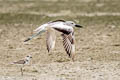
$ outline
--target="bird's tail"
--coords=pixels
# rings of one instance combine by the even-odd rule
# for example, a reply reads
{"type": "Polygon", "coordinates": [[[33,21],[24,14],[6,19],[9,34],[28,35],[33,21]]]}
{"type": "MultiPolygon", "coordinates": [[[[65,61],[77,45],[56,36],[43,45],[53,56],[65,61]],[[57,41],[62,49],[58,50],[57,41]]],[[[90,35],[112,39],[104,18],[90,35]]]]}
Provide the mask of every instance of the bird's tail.
{"type": "Polygon", "coordinates": [[[12,65],[16,63],[17,62],[10,62],[12,63],[8,63],[12,65]]]}

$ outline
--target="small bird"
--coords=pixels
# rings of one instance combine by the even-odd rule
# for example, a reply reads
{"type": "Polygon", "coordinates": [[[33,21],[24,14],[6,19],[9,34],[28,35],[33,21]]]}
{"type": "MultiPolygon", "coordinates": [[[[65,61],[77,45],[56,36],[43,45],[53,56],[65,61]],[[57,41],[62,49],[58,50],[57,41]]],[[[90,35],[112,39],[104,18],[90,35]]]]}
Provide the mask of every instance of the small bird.
{"type": "Polygon", "coordinates": [[[23,77],[23,69],[24,65],[29,63],[31,58],[32,58],[31,55],[29,55],[24,58],[24,59],[13,62],[12,64],[22,65],[21,70],[21,74],[23,77]]]}
{"type": "Polygon", "coordinates": [[[47,31],[46,42],[46,44],[48,52],[50,52],[50,50],[54,48],[55,44],[56,37],[55,32],[56,31],[63,33],[61,35],[63,39],[63,45],[67,54],[68,54],[71,59],[72,57],[73,62],[74,61],[75,51],[75,43],[74,45],[75,41],[74,35],[74,31],[73,27],[77,27],[81,28],[83,27],[79,25],[74,23],[73,21],[58,20],[54,20],[56,21],[51,21],[46,23],[42,25],[33,31],[37,32],[30,37],[28,38],[23,42],[26,42],[30,40],[36,36],[46,31],[47,31]]]}

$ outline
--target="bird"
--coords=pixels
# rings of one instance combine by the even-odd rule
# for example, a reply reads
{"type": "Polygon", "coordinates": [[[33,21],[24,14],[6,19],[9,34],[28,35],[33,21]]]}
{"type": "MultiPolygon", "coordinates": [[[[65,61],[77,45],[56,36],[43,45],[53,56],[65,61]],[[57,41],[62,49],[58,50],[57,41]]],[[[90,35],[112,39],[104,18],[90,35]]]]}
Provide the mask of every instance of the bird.
{"type": "Polygon", "coordinates": [[[21,74],[23,77],[23,69],[24,65],[29,63],[31,58],[32,58],[31,55],[26,56],[24,59],[22,59],[11,63],[13,64],[22,65],[21,68],[21,74]]]}
{"type": "Polygon", "coordinates": [[[61,34],[63,41],[63,45],[66,52],[71,59],[72,57],[72,61],[74,61],[75,53],[75,44],[74,31],[74,27],[78,27],[80,28],[84,27],[80,25],[75,23],[76,22],[71,21],[59,20],[53,20],[55,21],[50,21],[44,24],[43,24],[34,30],[34,32],[37,32],[35,33],[31,36],[29,37],[25,40],[23,41],[26,42],[30,40],[36,36],[37,36],[42,33],[45,32],[47,32],[46,39],[46,44],[48,52],[54,48],[55,44],[56,37],[55,33],[58,31],[59,32],[61,32],[61,34]]]}

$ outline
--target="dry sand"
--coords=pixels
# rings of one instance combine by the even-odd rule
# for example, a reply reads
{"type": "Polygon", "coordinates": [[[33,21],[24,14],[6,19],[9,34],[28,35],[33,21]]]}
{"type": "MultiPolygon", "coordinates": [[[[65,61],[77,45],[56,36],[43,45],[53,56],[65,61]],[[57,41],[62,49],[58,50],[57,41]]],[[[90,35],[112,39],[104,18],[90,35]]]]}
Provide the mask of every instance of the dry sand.
{"type": "Polygon", "coordinates": [[[45,33],[38,37],[26,43],[22,42],[29,36],[32,35],[32,30],[36,28],[37,27],[33,27],[33,25],[29,24],[16,24],[12,25],[0,25],[0,53],[0,80],[120,80],[120,32],[120,28],[114,25],[110,25],[104,26],[105,25],[93,26],[87,26],[82,29],[78,29],[78,28],[75,29],[76,47],[76,53],[75,62],[73,62],[69,59],[67,54],[65,52],[62,44],[62,39],[59,32],[57,35],[58,36],[56,46],[54,50],[50,53],[47,52],[45,44],[46,44],[45,39],[45,33]],[[30,64],[25,66],[24,69],[24,76],[20,76],[20,66],[16,65],[12,65],[9,63],[22,58],[31,53],[33,58],[30,64]]]}

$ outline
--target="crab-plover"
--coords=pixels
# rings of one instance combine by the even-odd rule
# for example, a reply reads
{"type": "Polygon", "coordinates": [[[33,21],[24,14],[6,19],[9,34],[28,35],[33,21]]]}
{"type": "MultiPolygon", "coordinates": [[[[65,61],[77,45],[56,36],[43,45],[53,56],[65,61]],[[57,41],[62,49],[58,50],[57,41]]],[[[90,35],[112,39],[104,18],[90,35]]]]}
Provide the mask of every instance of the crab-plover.
{"type": "Polygon", "coordinates": [[[33,31],[37,32],[30,37],[28,38],[23,42],[26,42],[30,40],[34,37],[42,33],[43,32],[47,31],[47,36],[46,40],[47,38],[46,43],[48,52],[52,49],[54,48],[56,38],[55,34],[55,30],[60,32],[63,34],[61,35],[63,39],[63,45],[67,54],[70,56],[68,57],[71,57],[74,62],[75,50],[75,45],[74,44],[75,40],[74,35],[74,31],[73,27],[77,27],[81,28],[83,27],[79,25],[74,23],[73,21],[67,21],[61,20],[57,20],[55,21],[51,21],[42,25],[33,31]]]}

